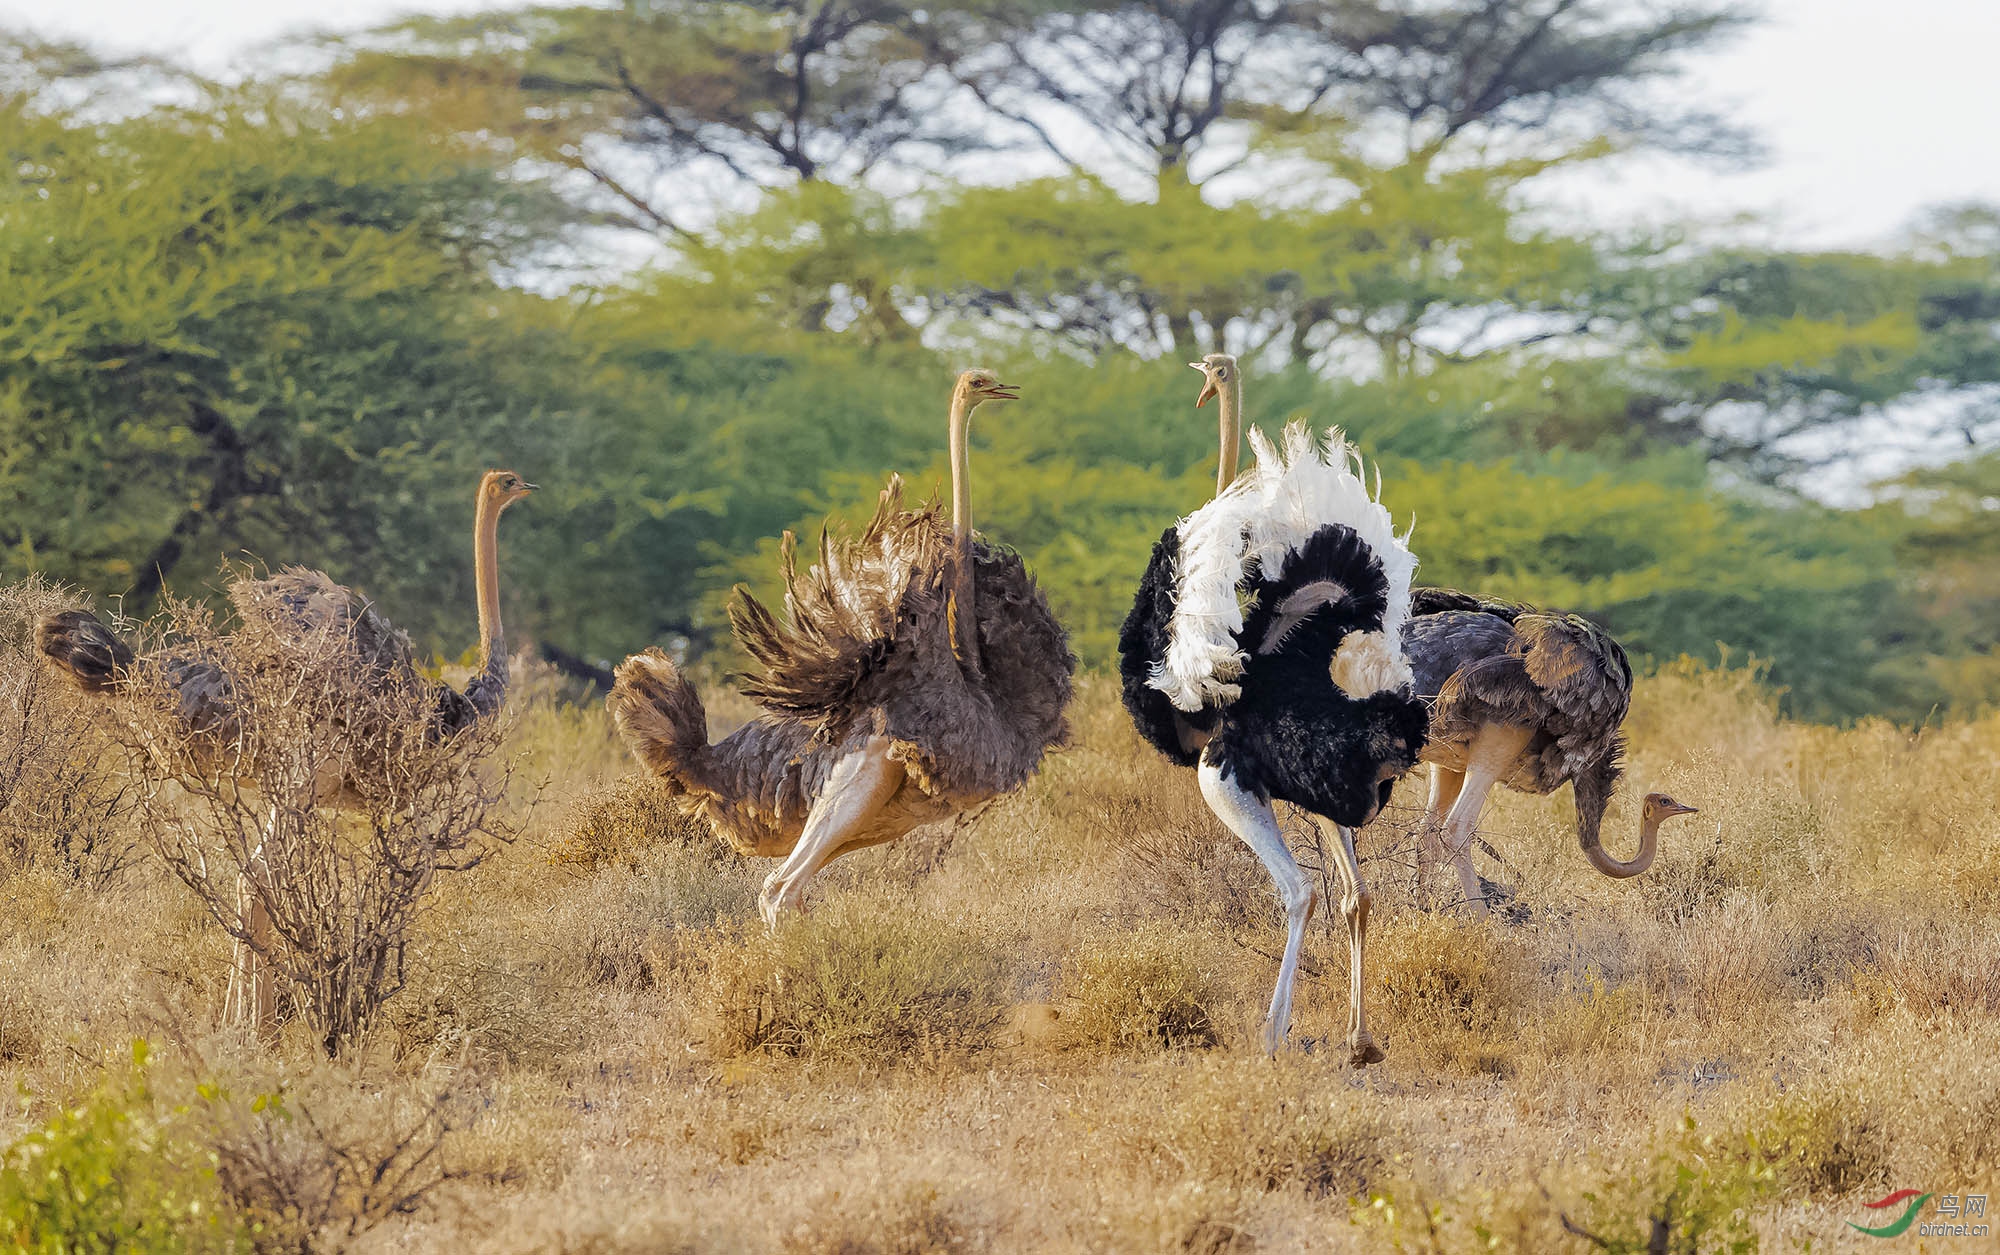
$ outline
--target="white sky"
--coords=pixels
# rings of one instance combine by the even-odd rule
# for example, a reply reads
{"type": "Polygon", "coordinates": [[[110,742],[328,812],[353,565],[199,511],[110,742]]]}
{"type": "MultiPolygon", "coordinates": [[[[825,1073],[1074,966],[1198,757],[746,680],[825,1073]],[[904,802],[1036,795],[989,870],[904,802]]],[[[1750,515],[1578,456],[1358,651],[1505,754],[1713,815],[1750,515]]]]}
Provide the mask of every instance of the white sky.
{"type": "MultiPolygon", "coordinates": [[[[1771,148],[1768,165],[1745,173],[1718,173],[1666,158],[1629,159],[1568,177],[1544,190],[1545,198],[1596,221],[1727,220],[1747,212],[1769,224],[1758,234],[1771,244],[1802,247],[1880,244],[1924,205],[1969,199],[2000,201],[2000,100],[1991,61],[2000,43],[2000,2],[1990,0],[1763,0],[1768,21],[1730,46],[1699,58],[1684,88],[1752,126],[1771,148]]],[[[211,72],[222,71],[258,44],[303,28],[371,26],[414,11],[463,12],[492,6],[460,0],[0,0],[0,24],[90,42],[104,48],[172,54],[211,72]]]]}

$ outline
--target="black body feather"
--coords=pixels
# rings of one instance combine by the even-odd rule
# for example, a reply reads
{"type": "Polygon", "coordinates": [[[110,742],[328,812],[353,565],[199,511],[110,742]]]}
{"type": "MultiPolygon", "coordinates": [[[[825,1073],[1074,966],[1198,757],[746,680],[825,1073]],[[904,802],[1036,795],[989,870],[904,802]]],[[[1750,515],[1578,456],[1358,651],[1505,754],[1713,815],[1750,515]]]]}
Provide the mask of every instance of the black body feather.
{"type": "Polygon", "coordinates": [[[1166,654],[1174,608],[1175,570],[1178,560],[1180,540],[1177,526],[1169,526],[1154,547],[1153,553],[1119,637],[1119,667],[1123,701],[1138,731],[1147,741],[1177,765],[1192,767],[1198,762],[1201,744],[1216,727],[1217,714],[1211,707],[1192,714],[1176,709],[1166,695],[1148,684],[1153,665],[1166,654]]]}
{"type": "Polygon", "coordinates": [[[1385,618],[1389,588],[1381,564],[1358,534],[1344,525],[1327,525],[1287,557],[1279,573],[1247,572],[1242,590],[1253,601],[1238,639],[1247,656],[1239,696],[1225,706],[1190,717],[1145,683],[1153,665],[1165,652],[1173,609],[1178,532],[1170,528],[1158,543],[1120,637],[1120,669],[1125,703],[1142,735],[1176,763],[1191,767],[1204,756],[1240,785],[1259,796],[1284,800],[1348,826],[1364,825],[1388,799],[1390,783],[1379,779],[1385,766],[1397,774],[1414,764],[1424,741],[1427,717],[1424,705],[1407,690],[1354,699],[1330,678],[1334,655],[1349,632],[1379,630],[1385,618]],[[1317,585],[1327,589],[1328,599],[1299,603],[1317,585]],[[1188,728],[1211,734],[1203,747],[1183,734],[1188,728]]]}

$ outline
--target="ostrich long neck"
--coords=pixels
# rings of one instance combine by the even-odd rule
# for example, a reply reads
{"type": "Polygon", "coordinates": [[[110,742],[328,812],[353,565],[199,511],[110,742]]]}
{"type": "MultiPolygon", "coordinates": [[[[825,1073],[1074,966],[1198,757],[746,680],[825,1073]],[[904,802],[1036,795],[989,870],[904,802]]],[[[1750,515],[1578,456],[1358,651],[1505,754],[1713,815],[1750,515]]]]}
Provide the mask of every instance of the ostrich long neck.
{"type": "Polygon", "coordinates": [[[482,672],[497,675],[504,683],[506,664],[506,648],[500,608],[497,550],[497,526],[500,510],[497,500],[482,492],[476,512],[474,555],[482,672]]]}
{"type": "Polygon", "coordinates": [[[970,517],[969,454],[969,424],[974,404],[964,389],[954,391],[950,412],[949,453],[951,468],[952,519],[956,558],[951,605],[952,625],[960,659],[976,671],[980,667],[976,626],[972,530],[970,517]]]}
{"type": "Polygon", "coordinates": [[[1238,472],[1241,428],[1241,374],[1232,374],[1230,381],[1219,391],[1219,462],[1216,495],[1221,495],[1233,482],[1238,472]]]}
{"type": "Polygon", "coordinates": [[[1647,813],[1642,817],[1638,853],[1630,862],[1618,860],[1601,847],[1600,832],[1603,806],[1586,807],[1579,798],[1579,839],[1584,855],[1596,869],[1607,876],[1623,879],[1637,876],[1647,871],[1654,861],[1657,845],[1657,829],[1665,816],[1647,813]]]}

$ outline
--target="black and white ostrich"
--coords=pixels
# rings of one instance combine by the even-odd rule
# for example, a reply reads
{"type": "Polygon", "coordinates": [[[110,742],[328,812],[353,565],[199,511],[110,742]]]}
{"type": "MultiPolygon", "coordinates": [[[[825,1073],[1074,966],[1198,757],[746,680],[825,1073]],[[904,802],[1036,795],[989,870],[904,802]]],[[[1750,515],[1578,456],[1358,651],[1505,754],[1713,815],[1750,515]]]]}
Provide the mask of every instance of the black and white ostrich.
{"type": "Polygon", "coordinates": [[[1404,643],[1419,692],[1430,705],[1430,732],[1421,758],[1432,765],[1431,791],[1420,846],[1425,863],[1441,852],[1453,862],[1467,905],[1485,914],[1487,889],[1474,870],[1470,848],[1486,798],[1495,783],[1526,793],[1548,794],[1567,782],[1573,784],[1580,848],[1596,869],[1617,879],[1641,875],[1654,862],[1659,825],[1666,819],[1696,811],[1662,793],[1648,793],[1642,801],[1638,854],[1629,862],[1614,858],[1601,846],[1601,821],[1622,768],[1623,738],[1619,730],[1631,704],[1632,672],[1624,650],[1610,634],[1584,617],[1439,588],[1416,589],[1404,643]]]}
{"type": "MultiPolygon", "coordinates": [[[[1272,811],[1273,800],[1291,801],[1332,826],[1350,945],[1350,1057],[1357,1067],[1383,1058],[1367,1029],[1362,992],[1362,961],[1370,897],[1360,878],[1353,835],[1386,805],[1395,778],[1415,764],[1427,723],[1399,645],[1416,560],[1361,477],[1359,455],[1334,431],[1324,443],[1301,422],[1286,429],[1281,449],[1251,431],[1256,464],[1205,506],[1162,534],[1120,635],[1124,700],[1142,735],[1177,764],[1196,767],[1203,797],[1215,814],[1258,855],[1274,879],[1287,916],[1288,937],[1264,1030],[1266,1050],[1276,1051],[1287,1038],[1293,989],[1306,927],[1317,905],[1317,891],[1295,862],[1272,811]]],[[[1197,365],[1208,378],[1197,405],[1219,392],[1224,409],[1224,481],[1229,478],[1241,382],[1235,359],[1215,353],[1197,365]]]]}

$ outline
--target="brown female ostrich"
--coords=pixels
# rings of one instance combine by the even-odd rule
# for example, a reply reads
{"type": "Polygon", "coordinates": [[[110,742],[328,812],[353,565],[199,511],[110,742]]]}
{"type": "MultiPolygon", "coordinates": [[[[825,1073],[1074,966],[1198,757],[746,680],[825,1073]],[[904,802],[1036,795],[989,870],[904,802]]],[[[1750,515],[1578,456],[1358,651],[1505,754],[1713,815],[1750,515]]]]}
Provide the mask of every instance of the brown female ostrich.
{"type": "Polygon", "coordinates": [[[948,526],[935,502],[913,512],[901,509],[902,480],[894,475],[860,538],[822,536],[819,562],[801,577],[790,532],[783,543],[788,624],[740,589],[729,611],[738,641],[764,669],[740,688],[769,712],[711,745],[699,695],[665,654],[653,648],[622,663],[607,704],[638,758],[741,853],[786,859],[764,882],[758,906],[767,923],[800,904],[806,884],[827,861],[973,807],[1026,781],[1048,750],[1065,742],[1074,663],[1061,627],[1017,554],[974,539],[969,518],[968,422],[982,401],[1016,399],[1015,390],[981,369],[959,375],[950,406],[951,516],[948,526]]]}
{"type": "MultiPolygon", "coordinates": [[[[228,763],[242,715],[232,704],[233,678],[212,660],[168,648],[141,658],[105,624],[87,611],[65,611],[38,624],[37,645],[57,670],[85,691],[111,698],[162,680],[177,706],[181,735],[170,751],[193,770],[204,774],[220,766],[244,771],[246,785],[257,785],[258,765],[228,763]]],[[[319,642],[340,641],[347,656],[339,673],[374,675],[385,688],[422,684],[407,636],[380,616],[366,599],[316,570],[288,568],[265,578],[237,578],[228,593],[238,616],[267,639],[299,646],[306,657],[319,642]]],[[[509,506],[537,489],[511,471],[491,470],[482,476],[476,497],[474,555],[481,665],[462,693],[437,685],[429,731],[441,741],[499,710],[508,683],[508,660],[500,614],[497,538],[498,517],[509,506]]],[[[269,913],[254,883],[259,864],[255,858],[239,885],[240,929],[227,1015],[266,1027],[275,1019],[274,995],[259,955],[269,944],[269,913]]],[[[312,803],[339,806],[352,802],[352,775],[314,781],[312,803]]],[[[349,763],[350,770],[366,770],[367,729],[346,729],[363,753],[349,763]]]]}
{"type": "Polygon", "coordinates": [[[1419,692],[1431,703],[1429,737],[1421,759],[1432,764],[1432,783],[1422,842],[1426,858],[1441,840],[1458,873],[1465,899],[1479,914],[1487,911],[1486,895],[1473,867],[1470,847],[1487,794],[1496,782],[1523,792],[1547,794],[1569,781],[1574,787],[1580,845],[1593,867],[1614,878],[1636,877],[1653,864],[1660,822],[1696,810],[1660,793],[1643,799],[1639,852],[1629,863],[1612,857],[1600,844],[1601,818],[1622,769],[1623,739],[1619,730],[1630,704],[1632,673],[1624,651],[1613,637],[1586,619],[1444,589],[1416,589],[1404,641],[1419,692]]]}

